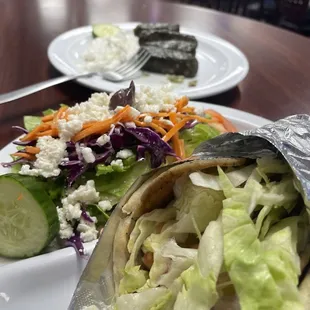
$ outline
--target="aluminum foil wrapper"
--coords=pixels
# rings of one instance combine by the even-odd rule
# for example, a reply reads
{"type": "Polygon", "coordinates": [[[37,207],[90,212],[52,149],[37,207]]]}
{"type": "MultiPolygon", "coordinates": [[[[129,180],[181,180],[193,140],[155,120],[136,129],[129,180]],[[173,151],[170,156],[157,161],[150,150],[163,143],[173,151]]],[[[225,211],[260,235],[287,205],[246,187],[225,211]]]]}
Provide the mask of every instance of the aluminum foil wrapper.
{"type": "MultiPolygon", "coordinates": [[[[202,143],[195,151],[191,159],[207,159],[221,157],[250,158],[254,159],[266,156],[281,157],[285,159],[293,171],[296,177],[296,181],[295,185],[301,193],[307,206],[310,207],[310,116],[303,114],[291,116],[269,124],[257,129],[247,131],[240,133],[228,133],[202,143]]],[[[138,179],[119,204],[113,213],[110,221],[99,241],[87,266],[86,267],[74,294],[69,307],[70,310],[80,310],[113,309],[109,306],[114,294],[114,288],[112,278],[111,266],[112,262],[111,255],[115,231],[119,221],[122,205],[127,199],[143,182],[143,178],[147,179],[159,170],[154,170],[138,179]]],[[[159,169],[166,169],[171,166],[167,166],[159,169]]]]}

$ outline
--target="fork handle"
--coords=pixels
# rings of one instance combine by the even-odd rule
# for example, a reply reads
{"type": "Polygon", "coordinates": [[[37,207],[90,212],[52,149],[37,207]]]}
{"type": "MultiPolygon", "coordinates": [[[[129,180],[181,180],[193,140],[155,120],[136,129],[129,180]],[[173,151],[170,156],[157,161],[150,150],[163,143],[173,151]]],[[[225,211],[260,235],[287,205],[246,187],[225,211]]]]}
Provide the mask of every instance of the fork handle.
{"type": "Polygon", "coordinates": [[[23,97],[34,93],[50,87],[56,85],[72,80],[82,77],[85,77],[91,75],[90,73],[74,75],[63,76],[45,81],[29,86],[10,92],[0,95],[0,104],[6,103],[23,97]]]}

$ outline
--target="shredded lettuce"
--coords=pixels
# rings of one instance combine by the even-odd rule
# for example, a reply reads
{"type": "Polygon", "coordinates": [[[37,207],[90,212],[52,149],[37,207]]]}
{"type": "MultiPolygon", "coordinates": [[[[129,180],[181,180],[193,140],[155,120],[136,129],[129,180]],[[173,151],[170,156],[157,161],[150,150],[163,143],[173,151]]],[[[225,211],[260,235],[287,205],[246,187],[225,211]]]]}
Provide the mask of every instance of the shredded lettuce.
{"type": "Polygon", "coordinates": [[[159,250],[154,253],[154,262],[152,266],[149,274],[150,280],[149,284],[153,287],[160,285],[167,287],[172,286],[173,281],[179,277],[183,271],[189,268],[194,262],[194,260],[197,256],[197,250],[195,249],[183,248],[177,245],[176,241],[173,239],[168,239],[162,246],[159,250]]]}
{"type": "Polygon", "coordinates": [[[127,268],[125,269],[124,276],[121,280],[119,290],[120,294],[126,294],[135,292],[145,284],[148,278],[148,272],[140,269],[140,266],[133,266],[135,267],[127,268]]]}
{"type": "Polygon", "coordinates": [[[163,223],[175,217],[176,211],[172,207],[167,209],[161,209],[163,210],[156,209],[151,212],[140,217],[137,221],[133,230],[131,234],[127,245],[130,256],[126,266],[128,268],[132,267],[136,265],[136,260],[142,245],[146,238],[152,234],[159,223],[163,223]]]}
{"type": "Polygon", "coordinates": [[[266,309],[275,310],[304,309],[297,286],[301,270],[299,252],[305,251],[310,238],[309,219],[305,208],[301,211],[295,207],[299,194],[295,187],[293,176],[288,165],[275,158],[257,159],[257,165],[250,165],[236,169],[227,169],[226,173],[218,166],[218,175],[195,172],[181,177],[175,182],[174,191],[175,199],[169,203],[166,209],[157,209],[139,218],[129,238],[128,247],[130,255],[120,289],[123,295],[117,299],[117,305],[127,309],[188,310],[195,309],[199,310],[212,309],[218,302],[221,295],[228,291],[230,296],[235,296],[243,310],[257,310],[266,309]],[[138,255],[152,252],[153,261],[149,272],[140,270],[138,255]],[[222,274],[228,275],[224,283],[220,279],[222,274]],[[293,210],[299,216],[289,216],[293,210]],[[198,250],[191,247],[199,243],[198,250]]]}
{"type": "Polygon", "coordinates": [[[216,287],[216,282],[222,266],[223,260],[223,242],[222,221],[220,216],[217,221],[210,222],[203,235],[199,245],[197,260],[191,267],[182,273],[181,277],[184,282],[184,285],[181,292],[178,295],[174,307],[175,310],[188,310],[192,309],[203,310],[211,309],[215,304],[218,298],[216,287]]]}
{"type": "MultiPolygon", "coordinates": [[[[224,257],[226,268],[237,292],[242,309],[300,309],[300,302],[294,292],[287,292],[294,284],[297,291],[295,280],[298,275],[296,255],[296,242],[295,233],[289,233],[291,228],[284,221],[285,233],[274,234],[280,228],[271,228],[265,240],[260,242],[258,238],[258,232],[250,216],[253,210],[259,205],[274,206],[285,206],[296,203],[297,196],[291,178],[284,178],[278,183],[268,183],[265,187],[253,179],[247,182],[244,188],[234,188],[223,170],[219,168],[219,173],[226,198],[223,203],[224,257]],[[286,282],[279,285],[279,279],[283,279],[281,273],[286,271],[285,261],[291,263],[291,277],[287,276],[286,282]],[[282,260],[278,272],[272,264],[272,254],[275,261],[282,260]],[[271,251],[274,245],[275,252],[271,251]],[[265,250],[270,247],[270,252],[265,250]]],[[[266,220],[273,210],[280,210],[285,208],[275,208],[270,210],[264,206],[262,216],[258,220],[258,227],[263,221],[264,213],[268,214],[266,220]]]]}
{"type": "Polygon", "coordinates": [[[182,130],[180,133],[180,138],[184,140],[185,150],[186,156],[190,156],[198,145],[205,141],[215,137],[219,135],[220,133],[218,130],[212,127],[207,124],[198,124],[193,127],[194,128],[186,129],[182,130]]]}
{"type": "Polygon", "coordinates": [[[171,292],[166,288],[161,287],[157,288],[153,288],[145,290],[142,292],[122,295],[116,299],[115,310],[126,310],[130,309],[139,310],[161,310],[171,297],[171,292]]]}
{"type": "Polygon", "coordinates": [[[222,208],[222,201],[224,197],[222,192],[197,186],[196,187],[187,176],[182,183],[181,191],[182,193],[175,201],[173,205],[177,210],[177,221],[178,221],[173,229],[174,232],[183,233],[197,233],[197,228],[200,232],[204,232],[208,224],[212,221],[217,219],[222,208]]]}
{"type": "Polygon", "coordinates": [[[298,278],[301,272],[300,269],[300,260],[297,251],[297,224],[300,219],[297,217],[290,217],[280,221],[277,225],[276,225],[271,228],[262,244],[264,256],[264,260],[268,266],[273,278],[275,281],[282,298],[282,308],[278,309],[304,309],[298,290],[298,278]]]}
{"type": "MultiPolygon", "coordinates": [[[[218,175],[214,175],[208,174],[201,172],[193,172],[195,173],[191,173],[189,177],[194,185],[198,186],[215,190],[222,190],[221,184],[220,184],[218,175]]],[[[238,169],[234,170],[230,172],[226,173],[226,175],[234,187],[237,187],[241,185],[247,181],[255,168],[255,165],[249,165],[238,169]]]]}
{"type": "Polygon", "coordinates": [[[248,213],[246,204],[229,198],[224,201],[223,219],[224,239],[224,254],[225,266],[237,292],[242,309],[246,310],[261,309],[281,309],[282,301],[280,293],[267,265],[263,259],[263,253],[260,242],[257,237],[257,233],[254,225],[248,213]]]}

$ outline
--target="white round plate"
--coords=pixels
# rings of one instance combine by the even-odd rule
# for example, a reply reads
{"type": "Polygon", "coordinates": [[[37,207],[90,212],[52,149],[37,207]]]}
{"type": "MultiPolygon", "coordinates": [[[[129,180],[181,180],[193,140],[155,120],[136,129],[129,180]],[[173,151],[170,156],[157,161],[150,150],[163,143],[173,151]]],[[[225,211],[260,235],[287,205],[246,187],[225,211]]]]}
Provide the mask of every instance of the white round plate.
{"type": "MultiPolygon", "coordinates": [[[[177,84],[173,83],[174,91],[180,95],[185,95],[192,99],[197,99],[217,94],[233,88],[246,77],[249,69],[249,64],[246,57],[240,50],[230,43],[218,37],[208,33],[202,33],[194,30],[181,27],[179,32],[195,36],[198,42],[197,57],[199,64],[198,72],[196,78],[185,79],[183,83],[177,84]],[[193,80],[197,81],[197,86],[191,87],[187,84],[193,80]]],[[[74,74],[81,72],[82,56],[88,45],[92,39],[92,26],[84,26],[86,27],[77,28],[62,34],[53,40],[48,48],[48,58],[55,68],[65,75],[74,74]]],[[[128,86],[128,81],[117,83],[107,81],[98,76],[76,80],[83,85],[101,91],[113,92],[128,86]]],[[[161,74],[150,73],[147,77],[140,73],[134,80],[137,85],[163,85],[169,82],[166,76],[161,74]]],[[[138,23],[122,23],[117,25],[128,31],[132,31],[138,23]]]]}
{"type": "MultiPolygon", "coordinates": [[[[79,279],[87,262],[87,258],[78,256],[73,248],[66,248],[27,259],[21,260],[16,260],[0,258],[0,309],[12,310],[23,309],[42,310],[67,309],[73,293],[79,279]],[[14,262],[14,269],[10,265],[14,262]]],[[[239,131],[257,128],[265,125],[271,122],[271,121],[249,113],[226,107],[198,102],[190,102],[190,106],[214,109],[232,121],[239,131]]],[[[0,162],[7,162],[12,160],[9,154],[14,152],[16,148],[15,144],[10,143],[0,151],[0,162]]],[[[85,244],[86,253],[91,253],[97,243],[95,241],[85,244]]],[[[6,173],[10,170],[0,167],[0,174],[6,173]]]]}

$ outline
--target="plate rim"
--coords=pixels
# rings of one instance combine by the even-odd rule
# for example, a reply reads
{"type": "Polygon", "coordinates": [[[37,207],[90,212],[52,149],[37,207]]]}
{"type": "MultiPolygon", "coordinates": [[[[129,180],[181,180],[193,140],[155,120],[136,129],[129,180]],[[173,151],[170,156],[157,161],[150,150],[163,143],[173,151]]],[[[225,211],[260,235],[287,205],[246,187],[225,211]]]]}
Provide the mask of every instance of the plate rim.
{"type": "MultiPolygon", "coordinates": [[[[199,99],[216,95],[230,90],[235,87],[241,82],[245,79],[249,72],[250,66],[249,61],[245,54],[234,44],[210,32],[202,32],[202,31],[180,25],[181,31],[189,32],[193,35],[215,40],[229,47],[229,49],[234,51],[236,56],[237,53],[244,67],[241,73],[239,73],[237,77],[229,79],[228,85],[224,84],[225,86],[220,87],[212,91],[204,88],[200,90],[199,89],[195,90],[186,95],[192,100],[199,99]]],[[[50,63],[63,75],[64,75],[61,64],[59,62],[63,60],[57,59],[52,55],[54,46],[63,38],[72,35],[73,33],[86,31],[91,32],[91,25],[86,25],[80,27],[74,28],[62,33],[54,38],[49,44],[47,50],[47,55],[50,63]]],[[[88,78],[81,78],[74,80],[79,84],[94,90],[99,91],[113,92],[115,90],[108,90],[109,87],[99,87],[92,85],[88,78]]],[[[138,22],[125,22],[121,23],[113,23],[113,25],[126,28],[133,28],[140,23],[138,22]]]]}
{"type": "MultiPolygon", "coordinates": [[[[263,126],[274,121],[245,111],[244,111],[229,107],[203,102],[190,100],[189,104],[198,105],[207,105],[207,108],[211,108],[222,114],[230,120],[233,121],[237,121],[251,127],[256,128],[263,126]]],[[[54,259],[59,256],[60,257],[65,257],[72,254],[75,251],[72,247],[66,248],[58,249],[54,251],[36,256],[26,259],[16,260],[0,257],[0,268],[9,265],[13,264],[20,263],[26,260],[33,259],[38,260],[40,257],[44,260],[54,259]]],[[[4,161],[2,160],[3,156],[5,158],[8,154],[7,150],[14,145],[11,143],[16,139],[14,139],[1,149],[0,150],[0,162],[4,161]]],[[[86,249],[87,247],[87,251],[92,251],[94,248],[97,240],[84,244],[86,249]]],[[[0,175],[4,174],[6,169],[0,166],[0,175]]]]}

